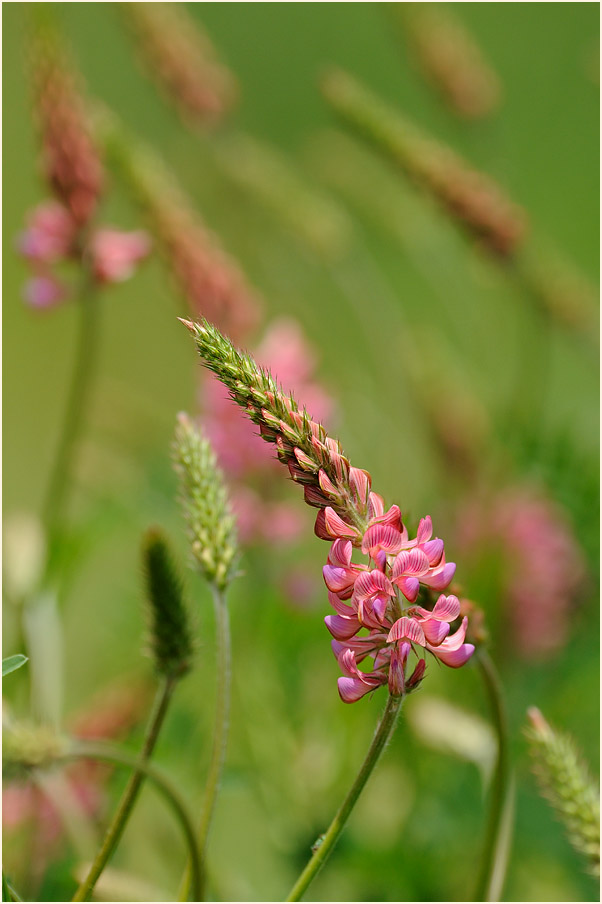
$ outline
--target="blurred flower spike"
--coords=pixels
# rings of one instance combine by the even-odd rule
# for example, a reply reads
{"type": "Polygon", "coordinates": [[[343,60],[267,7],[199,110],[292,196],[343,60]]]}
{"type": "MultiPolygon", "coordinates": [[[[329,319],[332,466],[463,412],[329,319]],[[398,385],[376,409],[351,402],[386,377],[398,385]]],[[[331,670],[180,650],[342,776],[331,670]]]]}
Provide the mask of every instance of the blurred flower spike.
{"type": "Polygon", "coordinates": [[[324,575],[330,600],[337,614],[325,620],[334,638],[333,648],[345,676],[339,680],[339,691],[344,702],[352,702],[385,683],[396,697],[416,688],[424,674],[425,660],[421,658],[410,676],[405,676],[410,650],[425,649],[450,667],[460,667],[471,657],[475,646],[464,643],[468,621],[466,617],[451,637],[449,625],[461,615],[457,597],[440,595],[432,610],[415,605],[422,587],[439,592],[447,588],[455,573],[455,563],[446,563],[443,540],[432,538],[431,517],[421,519],[416,539],[410,540],[397,505],[385,512],[383,498],[372,491],[369,472],[351,466],[338,441],[329,438],[322,426],[314,421],[250,356],[240,352],[208,322],[196,323],[182,321],[194,336],[200,356],[230,391],[231,396],[259,427],[262,438],[276,444],[278,459],[287,466],[292,479],[304,486],[305,502],[319,509],[315,525],[316,536],[333,542],[324,575]],[[352,564],[353,547],[358,547],[374,566],[352,564]],[[375,655],[373,672],[360,672],[357,664],[370,655],[375,655]],[[355,637],[365,627],[368,636],[355,637]]]}

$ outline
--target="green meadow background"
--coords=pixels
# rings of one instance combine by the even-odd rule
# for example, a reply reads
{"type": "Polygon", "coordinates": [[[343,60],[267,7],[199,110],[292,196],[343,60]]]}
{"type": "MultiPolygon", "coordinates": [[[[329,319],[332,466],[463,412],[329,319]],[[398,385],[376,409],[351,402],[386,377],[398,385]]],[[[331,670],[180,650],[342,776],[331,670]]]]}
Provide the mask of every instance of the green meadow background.
{"type": "MultiPolygon", "coordinates": [[[[319,357],[318,376],[337,402],[333,428],[353,463],[372,472],[373,488],[414,518],[430,513],[468,595],[486,609],[492,635],[491,651],[504,677],[516,768],[517,802],[515,833],[504,901],[597,901],[598,891],[534,783],[523,733],[527,706],[537,704],[553,724],[571,733],[593,771],[597,772],[599,732],[598,513],[598,365],[596,336],[579,337],[535,312],[531,300],[501,268],[473,247],[431,202],[335,122],[319,91],[320,74],[332,63],[347,69],[416,122],[496,178],[528,212],[534,244],[545,255],[566,257],[595,285],[598,279],[599,8],[593,3],[459,3],[452,10],[470,29],[502,80],[504,104],[488,120],[466,123],[451,115],[413,67],[393,3],[190,3],[187,9],[204,27],[240,83],[240,104],[216,134],[192,136],[142,72],[116,3],[68,3],[55,6],[89,90],[170,163],[206,223],[240,264],[264,301],[266,319],[286,314],[297,318],[319,357]],[[405,364],[410,353],[477,399],[490,425],[478,485],[535,482],[565,509],[588,566],[587,586],[573,609],[566,645],[547,662],[517,656],[500,582],[499,550],[491,549],[492,568],[463,568],[453,536],[473,482],[460,482],[438,450],[405,364]],[[243,131],[281,153],[308,192],[325,199],[337,241],[311,240],[240,184],[236,158],[222,153],[223,142],[243,131]]],[[[231,742],[210,847],[210,884],[215,900],[282,900],[341,799],[363,755],[384,701],[382,693],[345,707],[335,691],[338,672],[323,620],[329,608],[320,573],[328,547],[313,537],[309,517],[307,539],[295,549],[254,548],[243,555],[243,576],[231,592],[234,680],[231,742]],[[303,607],[285,598],[281,578],[300,563],[316,586],[303,607]]],[[[89,409],[71,509],[79,534],[77,563],[61,602],[64,636],[64,714],[67,727],[102,688],[118,680],[153,680],[144,654],[140,537],[147,525],[161,524],[185,566],[187,550],[169,458],[176,411],[196,409],[198,364],[188,335],[175,318],[187,309],[156,254],[131,281],[104,293],[100,369],[89,409]]],[[[475,668],[429,669],[332,859],[307,894],[307,900],[468,900],[476,878],[484,815],[484,780],[476,764],[421,740],[411,711],[433,696],[488,720],[487,703],[475,668]]],[[[3,288],[4,518],[38,513],[57,443],[74,351],[76,312],[69,303],[45,315],[28,310],[20,297],[27,270],[13,249],[26,212],[45,196],[31,114],[26,59],[27,3],[4,4],[4,281],[3,288]]],[[[209,592],[190,570],[186,583],[200,638],[196,666],[179,689],[155,756],[195,806],[210,752],[214,686],[213,618],[209,592]]],[[[150,900],[173,895],[185,861],[180,837],[160,799],[145,790],[114,860],[115,868],[145,880],[150,900]]],[[[78,855],[66,841],[37,890],[38,900],[66,900],[78,855]]],[[[102,219],[128,229],[140,226],[139,214],[115,174],[102,219]]],[[[27,887],[24,841],[5,832],[5,868],[27,887]]],[[[10,677],[5,692],[14,715],[28,715],[26,669],[10,677]]],[[[21,651],[20,614],[9,602],[4,607],[4,656],[21,651]]],[[[109,779],[107,813],[123,785],[123,775],[109,779]]],[[[141,734],[138,728],[126,742],[135,750],[141,734]]],[[[303,506],[295,486],[282,491],[303,506]]]]}

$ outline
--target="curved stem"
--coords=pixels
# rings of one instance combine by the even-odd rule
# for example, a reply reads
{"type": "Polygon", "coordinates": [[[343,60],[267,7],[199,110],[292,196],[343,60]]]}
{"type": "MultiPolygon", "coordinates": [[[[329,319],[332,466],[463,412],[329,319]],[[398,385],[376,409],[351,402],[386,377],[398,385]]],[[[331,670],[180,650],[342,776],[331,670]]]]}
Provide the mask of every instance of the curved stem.
{"type": "MultiPolygon", "coordinates": [[[[108,745],[79,742],[75,748],[58,759],[65,760],[87,758],[106,762],[126,767],[133,770],[153,782],[172,808],[183,830],[188,848],[190,857],[192,877],[192,890],[196,901],[200,888],[200,864],[193,823],[179,794],[167,779],[158,771],[148,763],[108,745]]],[[[83,898],[75,897],[71,900],[86,900],[83,898]]]]}
{"type": "Polygon", "coordinates": [[[98,325],[99,301],[91,275],[86,270],[78,302],[80,318],[75,357],[66,409],[58,447],[42,512],[42,519],[50,539],[61,522],[76,451],[82,428],[84,413],[87,407],[97,358],[99,333],[98,325]]]}
{"type": "Polygon", "coordinates": [[[142,768],[150,758],[160,731],[175,684],[175,678],[165,676],[162,683],[158,689],[141,752],[139,764],[130,779],[122,795],[118,808],[108,829],[101,847],[96,856],[87,875],[78,888],[72,901],[88,901],[97,881],[119,841],[123,832],[147,773],[147,770],[142,768]]]}
{"type": "MultiPolygon", "coordinates": [[[[194,900],[203,901],[206,876],[206,855],[208,838],[227,748],[230,708],[231,680],[231,643],[228,611],[224,592],[212,587],[216,624],[217,646],[217,692],[213,746],[197,837],[201,860],[201,883],[200,896],[194,900]]],[[[191,875],[189,862],[181,884],[179,901],[189,900],[191,875]]]]}
{"type": "Polygon", "coordinates": [[[501,683],[495,666],[486,650],[480,649],[475,658],[484,683],[491,707],[498,743],[498,755],[490,795],[490,807],[478,883],[475,894],[474,901],[499,901],[506,870],[513,809],[513,786],[510,767],[508,725],[501,683]]]}
{"type": "Polygon", "coordinates": [[[335,845],[344,827],[358,798],[380,757],[394,729],[404,698],[389,696],[385,710],[377,729],[368,753],[351,788],[336,814],[329,828],[315,847],[313,855],[298,879],[286,901],[299,901],[327,859],[335,845]]]}

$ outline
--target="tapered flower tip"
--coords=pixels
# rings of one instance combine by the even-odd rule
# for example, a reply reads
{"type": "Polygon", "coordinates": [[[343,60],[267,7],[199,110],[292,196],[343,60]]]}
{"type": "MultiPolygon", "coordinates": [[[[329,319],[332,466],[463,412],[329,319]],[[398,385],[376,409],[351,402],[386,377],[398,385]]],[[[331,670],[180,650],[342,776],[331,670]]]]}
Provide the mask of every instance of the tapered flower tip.
{"type": "Polygon", "coordinates": [[[551,730],[549,725],[538,708],[533,706],[528,708],[527,712],[527,716],[533,728],[540,736],[545,736],[551,733],[551,730]]]}
{"type": "Polygon", "coordinates": [[[193,334],[196,332],[195,324],[191,321],[183,318],[178,317],[177,319],[193,334]]]}

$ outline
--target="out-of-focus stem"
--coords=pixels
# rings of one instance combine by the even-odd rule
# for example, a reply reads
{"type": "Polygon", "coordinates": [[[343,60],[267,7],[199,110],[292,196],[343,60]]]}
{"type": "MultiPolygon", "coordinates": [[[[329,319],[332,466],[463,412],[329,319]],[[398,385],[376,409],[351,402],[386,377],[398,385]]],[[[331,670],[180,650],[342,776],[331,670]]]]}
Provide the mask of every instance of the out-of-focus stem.
{"type": "Polygon", "coordinates": [[[510,823],[513,805],[513,784],[510,765],[508,724],[500,679],[495,666],[486,650],[479,649],[475,658],[480,671],[491,707],[498,745],[498,754],[490,793],[489,812],[478,882],[473,900],[489,902],[500,900],[506,870],[511,828],[510,823]]]}
{"type": "Polygon", "coordinates": [[[84,758],[92,759],[123,766],[136,771],[153,782],[169,803],[184,832],[191,860],[192,882],[192,889],[194,900],[198,900],[200,868],[194,830],[191,819],[179,794],[167,779],[149,763],[121,751],[108,745],[78,742],[77,746],[60,758],[66,760],[84,758]]]}
{"type": "MultiPolygon", "coordinates": [[[[214,734],[212,753],[197,837],[201,861],[200,896],[194,899],[200,901],[204,900],[204,889],[206,878],[206,855],[208,838],[226,753],[230,712],[231,678],[231,645],[229,619],[225,593],[213,586],[213,596],[216,621],[217,647],[217,693],[214,734]]],[[[189,862],[181,885],[179,901],[189,900],[191,881],[191,865],[189,862]]]]}
{"type": "Polygon", "coordinates": [[[346,824],[356,802],[379,759],[394,729],[404,698],[389,696],[384,713],[365,759],[348,793],[327,830],[315,847],[313,855],[298,879],[286,901],[299,901],[329,856],[346,824]]]}
{"type": "Polygon", "coordinates": [[[42,518],[47,531],[49,544],[51,548],[55,532],[62,522],[78,444],[83,426],[84,413],[87,409],[97,360],[99,333],[98,327],[99,299],[92,279],[86,268],[78,304],[80,318],[75,357],[68,397],[60,439],[43,507],[42,518]]]}
{"type": "Polygon", "coordinates": [[[123,793],[118,808],[108,829],[101,847],[96,856],[87,875],[80,885],[72,900],[77,901],[89,900],[99,877],[120,840],[147,773],[144,768],[151,756],[161,729],[176,681],[172,676],[166,676],[158,689],[140,756],[140,760],[123,793]]]}

